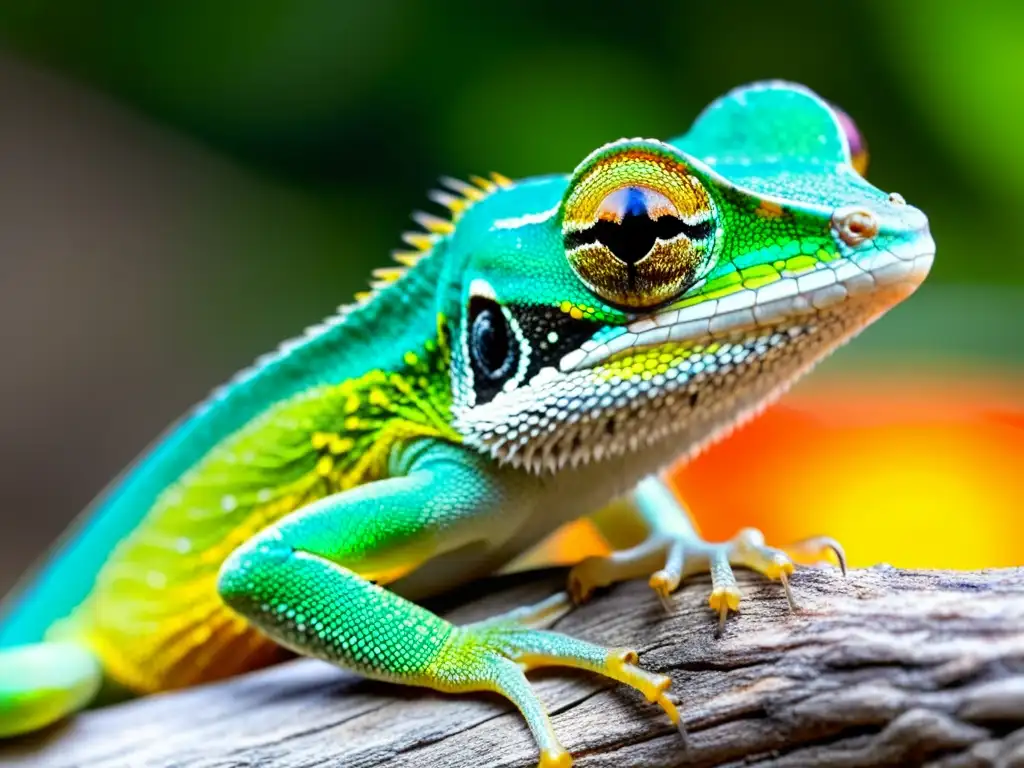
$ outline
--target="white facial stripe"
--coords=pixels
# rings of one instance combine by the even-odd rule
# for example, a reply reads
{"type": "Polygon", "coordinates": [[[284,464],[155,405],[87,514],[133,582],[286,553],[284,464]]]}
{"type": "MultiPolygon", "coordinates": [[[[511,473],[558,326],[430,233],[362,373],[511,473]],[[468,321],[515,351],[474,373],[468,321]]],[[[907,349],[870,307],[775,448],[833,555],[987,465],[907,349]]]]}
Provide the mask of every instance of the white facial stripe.
{"type": "Polygon", "coordinates": [[[814,271],[795,277],[787,277],[756,289],[743,289],[721,298],[639,319],[625,327],[625,332],[602,343],[588,342],[561,358],[559,370],[566,372],[593,367],[612,356],[635,348],[655,346],[670,341],[694,341],[743,329],[767,328],[786,318],[794,318],[833,306],[851,296],[858,296],[903,283],[916,285],[926,275],[934,256],[933,250],[922,252],[920,243],[876,252],[856,259],[839,259],[828,263],[820,262],[814,271]]]}
{"type": "Polygon", "coordinates": [[[556,215],[560,204],[548,210],[535,213],[525,214],[521,216],[496,220],[492,226],[496,229],[514,229],[525,226],[543,223],[556,215]]]}
{"type": "Polygon", "coordinates": [[[496,301],[496,294],[492,286],[485,280],[477,278],[470,283],[469,292],[470,296],[484,298],[496,301]]]}
{"type": "Polygon", "coordinates": [[[513,342],[519,346],[519,362],[515,373],[502,387],[503,391],[508,392],[515,390],[524,382],[530,364],[532,348],[516,319],[507,307],[501,306],[501,310],[513,334],[513,342]]]}

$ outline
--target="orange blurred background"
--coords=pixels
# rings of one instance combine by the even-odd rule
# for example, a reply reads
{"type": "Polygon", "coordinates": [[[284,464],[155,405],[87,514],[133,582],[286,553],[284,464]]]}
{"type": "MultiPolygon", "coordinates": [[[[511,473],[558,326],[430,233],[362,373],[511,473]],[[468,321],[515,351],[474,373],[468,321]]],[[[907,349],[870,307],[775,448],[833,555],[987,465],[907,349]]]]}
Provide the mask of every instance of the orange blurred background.
{"type": "Polygon", "coordinates": [[[731,537],[739,525],[759,526],[771,543],[782,544],[818,534],[830,535],[842,542],[851,565],[865,566],[883,562],[902,567],[978,568],[1024,564],[1024,487],[1021,460],[1024,450],[1024,413],[1004,382],[983,380],[942,383],[909,379],[885,383],[868,379],[851,383],[824,382],[787,399],[672,476],[703,532],[712,539],[731,537]]]}
{"type": "MultiPolygon", "coordinates": [[[[844,546],[851,567],[886,563],[900,567],[968,569],[1024,565],[1024,486],[1021,475],[1024,452],[1024,409],[1011,380],[995,376],[947,381],[935,376],[841,379],[827,376],[810,382],[688,463],[674,468],[668,475],[702,534],[712,541],[730,539],[741,527],[758,527],[771,545],[782,545],[816,535],[831,535],[844,546]]],[[[595,527],[584,521],[561,532],[531,555],[528,562],[573,563],[585,554],[603,554],[609,547],[595,527]]],[[[636,543],[643,531],[613,529],[615,547],[636,543]]]]}

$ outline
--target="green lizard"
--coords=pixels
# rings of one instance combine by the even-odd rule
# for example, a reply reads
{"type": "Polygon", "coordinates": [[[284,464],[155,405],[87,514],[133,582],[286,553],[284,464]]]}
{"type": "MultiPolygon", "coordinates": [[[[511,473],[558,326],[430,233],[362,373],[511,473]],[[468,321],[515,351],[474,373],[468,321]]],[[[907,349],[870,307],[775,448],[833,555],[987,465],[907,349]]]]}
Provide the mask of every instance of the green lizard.
{"type": "MultiPolygon", "coordinates": [[[[109,488],[38,573],[8,602],[0,640],[0,736],[32,731],[86,706],[106,680],[138,694],[179,687],[255,669],[278,658],[280,646],[381,679],[453,692],[494,691],[508,697],[522,713],[539,746],[541,767],[571,765],[523,671],[540,666],[581,667],[633,686],[678,720],[665,677],[643,670],[630,650],[608,649],[543,628],[598,587],[644,576],[663,600],[692,572],[711,571],[710,607],[724,619],[741,601],[730,565],[749,567],[788,586],[793,560],[749,529],[721,545],[701,541],[683,509],[657,478],[661,468],[704,447],[765,406],[812,365],[916,289],[929,270],[935,249],[923,213],[863,180],[867,153],[848,116],[801,86],[771,81],[738,88],[707,107],[686,135],[671,141],[621,140],[596,149],[571,174],[512,181],[499,175],[446,184],[433,198],[451,210],[451,220],[417,213],[423,231],[404,236],[413,249],[395,256],[402,267],[376,271],[373,291],[240,374],[166,433],[109,488]],[[567,595],[480,623],[456,627],[412,601],[493,572],[559,527],[625,495],[650,532],[638,547],[582,561],[571,570],[567,595]]],[[[803,546],[815,559],[835,544],[820,538],[803,546]]]]}

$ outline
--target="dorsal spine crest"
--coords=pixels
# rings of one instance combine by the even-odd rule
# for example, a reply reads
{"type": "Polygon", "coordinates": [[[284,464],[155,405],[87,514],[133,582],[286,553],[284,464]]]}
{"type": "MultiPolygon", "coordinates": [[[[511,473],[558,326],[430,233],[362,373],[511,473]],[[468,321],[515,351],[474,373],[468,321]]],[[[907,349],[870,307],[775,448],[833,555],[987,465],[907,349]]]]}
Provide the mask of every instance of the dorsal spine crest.
{"type": "Polygon", "coordinates": [[[356,304],[365,304],[402,277],[410,269],[430,253],[438,242],[455,231],[456,223],[469,208],[495,192],[513,186],[512,180],[500,173],[492,172],[489,178],[472,175],[469,182],[445,176],[439,180],[444,189],[433,190],[427,194],[431,200],[448,209],[451,217],[445,218],[421,211],[414,211],[411,218],[423,229],[408,231],[402,234],[402,241],[412,248],[392,251],[392,259],[398,266],[380,268],[373,270],[369,290],[358,292],[355,296],[356,304]]]}

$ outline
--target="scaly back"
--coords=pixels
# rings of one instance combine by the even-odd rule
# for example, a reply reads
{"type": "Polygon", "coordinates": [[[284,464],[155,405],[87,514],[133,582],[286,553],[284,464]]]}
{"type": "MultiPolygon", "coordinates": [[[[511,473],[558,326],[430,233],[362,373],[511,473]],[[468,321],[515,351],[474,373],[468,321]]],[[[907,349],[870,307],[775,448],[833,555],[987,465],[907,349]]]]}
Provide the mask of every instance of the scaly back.
{"type": "Polygon", "coordinates": [[[406,366],[405,353],[421,349],[436,336],[436,297],[440,258],[428,254],[404,274],[388,269],[374,294],[363,296],[361,303],[341,308],[338,313],[258,361],[215,392],[162,435],[90,505],[44,561],[7,602],[0,631],[0,647],[38,641],[53,621],[65,616],[86,597],[99,570],[119,542],[134,530],[154,506],[159,496],[207,455],[212,449],[278,403],[284,402],[304,391],[359,378],[374,370],[394,371],[406,366]]]}

